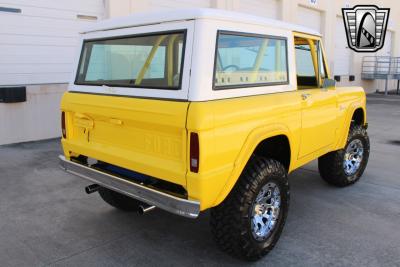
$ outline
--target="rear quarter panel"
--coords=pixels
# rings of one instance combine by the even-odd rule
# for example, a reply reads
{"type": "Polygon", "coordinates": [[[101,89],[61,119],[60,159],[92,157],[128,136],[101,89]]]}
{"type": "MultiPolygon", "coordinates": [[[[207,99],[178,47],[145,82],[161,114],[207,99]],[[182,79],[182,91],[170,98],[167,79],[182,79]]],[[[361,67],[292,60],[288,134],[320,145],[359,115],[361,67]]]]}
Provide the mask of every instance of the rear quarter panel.
{"type": "Polygon", "coordinates": [[[258,143],[266,138],[280,134],[287,135],[293,148],[291,152],[292,158],[296,158],[301,125],[299,97],[296,92],[287,92],[274,94],[201,102],[192,102],[189,107],[187,123],[188,132],[199,132],[200,144],[200,165],[199,173],[188,172],[187,179],[187,187],[190,197],[200,200],[202,210],[218,205],[228,194],[232,189],[244,167],[258,143]]]}

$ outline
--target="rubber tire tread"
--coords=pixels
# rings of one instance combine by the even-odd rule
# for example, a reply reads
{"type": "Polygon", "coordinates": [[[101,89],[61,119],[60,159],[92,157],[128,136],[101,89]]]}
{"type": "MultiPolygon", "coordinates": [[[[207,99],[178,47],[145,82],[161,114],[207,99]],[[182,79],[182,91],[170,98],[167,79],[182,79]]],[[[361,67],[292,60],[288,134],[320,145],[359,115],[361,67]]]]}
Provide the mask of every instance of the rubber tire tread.
{"type": "Polygon", "coordinates": [[[320,157],[318,160],[318,167],[320,175],[323,179],[323,180],[332,185],[339,187],[343,187],[351,185],[357,182],[361,177],[367,165],[370,151],[370,143],[367,131],[362,125],[351,125],[346,145],[344,149],[337,150],[320,157]],[[363,144],[364,150],[363,159],[361,163],[360,167],[356,173],[352,175],[347,175],[344,171],[343,166],[343,162],[345,154],[345,149],[350,142],[355,139],[359,139],[363,144]]]}
{"type": "Polygon", "coordinates": [[[243,260],[252,261],[258,260],[270,252],[276,244],[281,234],[287,215],[289,206],[290,194],[287,172],[283,164],[273,159],[269,159],[261,157],[253,156],[245,168],[231,192],[221,204],[211,209],[210,227],[215,241],[220,249],[235,257],[243,260]],[[270,181],[274,181],[279,186],[281,197],[281,208],[277,224],[269,237],[264,241],[257,241],[253,236],[251,232],[250,215],[250,209],[254,200],[263,186],[270,181]]]}

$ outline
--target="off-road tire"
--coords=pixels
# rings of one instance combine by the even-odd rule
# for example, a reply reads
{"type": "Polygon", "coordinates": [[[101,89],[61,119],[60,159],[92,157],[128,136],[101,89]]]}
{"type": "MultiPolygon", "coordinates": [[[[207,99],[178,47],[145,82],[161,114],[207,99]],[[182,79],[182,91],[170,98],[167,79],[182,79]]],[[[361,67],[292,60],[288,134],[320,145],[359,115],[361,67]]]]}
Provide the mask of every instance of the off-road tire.
{"type": "Polygon", "coordinates": [[[134,199],[119,193],[103,187],[100,187],[98,192],[102,199],[111,206],[123,211],[138,211],[139,205],[140,205],[140,201],[134,199]]]}
{"type": "Polygon", "coordinates": [[[273,249],[279,238],[283,229],[288,212],[290,195],[286,168],[279,161],[254,156],[248,163],[236,184],[225,200],[219,205],[211,209],[211,213],[210,224],[212,233],[217,244],[222,250],[233,256],[244,260],[253,261],[260,259],[273,249]],[[273,181],[280,190],[281,204],[279,215],[275,225],[266,240],[261,241],[255,239],[252,233],[251,224],[251,213],[255,199],[264,185],[273,181]]]}
{"type": "Polygon", "coordinates": [[[335,186],[342,187],[348,186],[353,184],[358,181],[361,177],[367,165],[370,151],[370,144],[369,139],[366,128],[360,125],[356,125],[352,124],[350,128],[346,145],[344,149],[337,150],[320,157],[318,160],[318,166],[321,177],[328,183],[335,186]],[[349,175],[345,173],[344,168],[344,164],[346,149],[351,142],[356,139],[360,140],[363,146],[363,155],[361,163],[357,171],[353,174],[349,175]]]}

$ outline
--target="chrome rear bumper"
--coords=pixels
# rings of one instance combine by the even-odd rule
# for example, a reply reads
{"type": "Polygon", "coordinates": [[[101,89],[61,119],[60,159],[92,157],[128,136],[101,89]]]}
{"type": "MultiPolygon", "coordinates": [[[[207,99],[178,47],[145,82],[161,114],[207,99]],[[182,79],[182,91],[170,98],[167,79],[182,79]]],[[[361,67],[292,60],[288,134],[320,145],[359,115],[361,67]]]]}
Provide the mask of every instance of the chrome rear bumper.
{"type": "Polygon", "coordinates": [[[188,200],[173,196],[147,187],[121,178],[113,175],[102,172],[84,165],[67,160],[64,156],[60,155],[59,157],[60,161],[60,165],[63,170],[97,184],[144,202],[150,205],[153,205],[159,208],[175,214],[190,218],[196,218],[200,212],[200,203],[197,201],[188,200]]]}

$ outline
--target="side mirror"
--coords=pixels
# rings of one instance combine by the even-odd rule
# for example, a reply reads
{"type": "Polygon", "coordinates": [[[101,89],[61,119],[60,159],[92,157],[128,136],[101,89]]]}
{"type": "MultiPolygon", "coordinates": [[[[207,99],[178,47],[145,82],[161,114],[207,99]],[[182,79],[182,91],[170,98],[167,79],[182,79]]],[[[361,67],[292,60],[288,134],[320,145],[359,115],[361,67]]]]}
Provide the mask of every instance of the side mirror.
{"type": "Polygon", "coordinates": [[[326,79],[328,78],[324,79],[323,84],[324,85],[321,87],[325,88],[329,88],[327,89],[334,88],[336,87],[336,81],[333,79],[326,79]]]}

